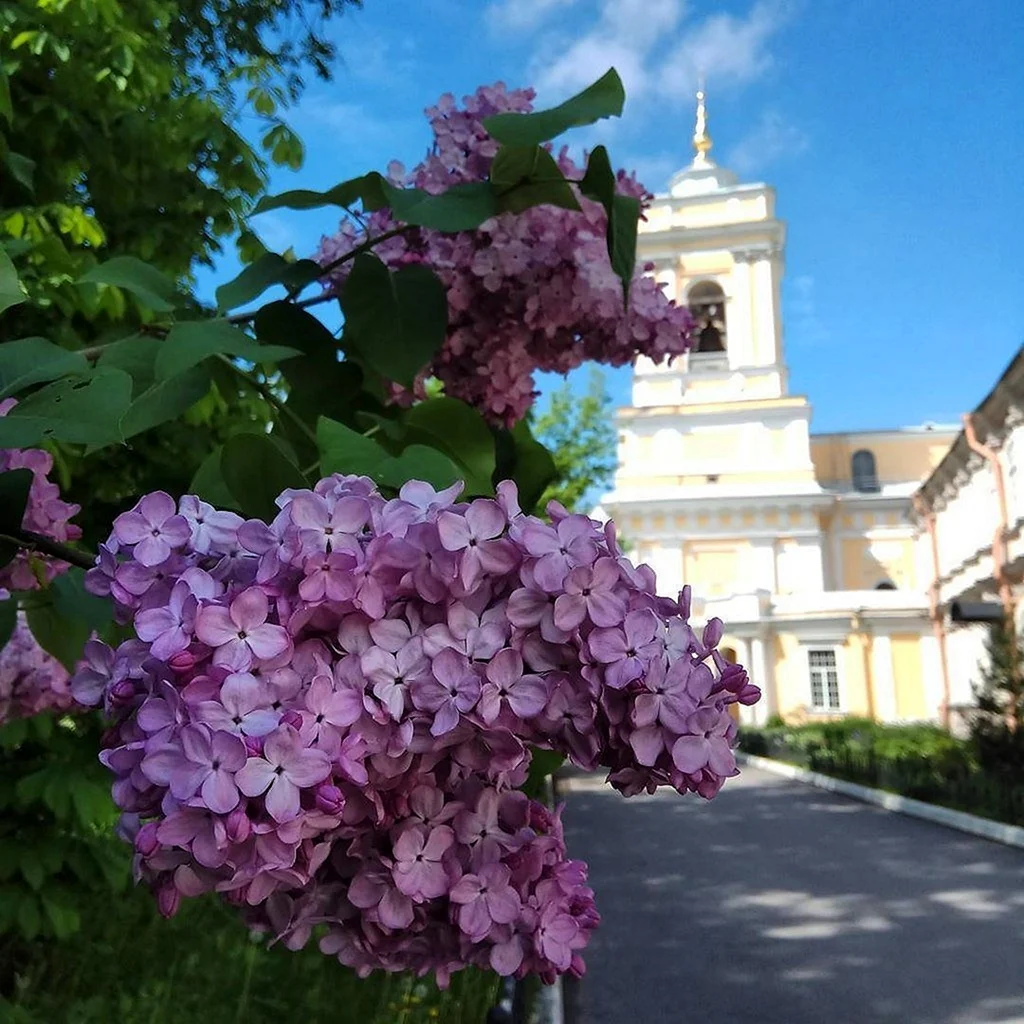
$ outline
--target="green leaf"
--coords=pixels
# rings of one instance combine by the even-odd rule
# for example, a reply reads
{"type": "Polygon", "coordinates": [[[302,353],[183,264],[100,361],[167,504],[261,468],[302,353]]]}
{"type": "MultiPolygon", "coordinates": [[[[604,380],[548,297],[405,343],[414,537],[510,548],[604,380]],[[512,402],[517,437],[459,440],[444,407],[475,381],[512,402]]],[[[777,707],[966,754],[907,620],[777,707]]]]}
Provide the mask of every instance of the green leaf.
{"type": "Polygon", "coordinates": [[[512,468],[508,475],[517,485],[521,507],[528,513],[534,509],[546,489],[558,476],[557,467],[550,451],[533,436],[525,419],[519,421],[511,432],[514,447],[512,468]]]}
{"type": "Polygon", "coordinates": [[[74,775],[69,782],[72,802],[80,824],[86,827],[102,826],[112,822],[116,815],[113,803],[107,788],[86,777],[74,775]]]}
{"type": "Polygon", "coordinates": [[[48,385],[24,398],[4,417],[0,418],[0,447],[29,447],[47,438],[74,444],[106,445],[120,440],[119,422],[131,400],[132,380],[125,372],[114,369],[96,369],[91,375],[75,380],[65,378],[48,385]]]}
{"type": "Polygon", "coordinates": [[[281,369],[289,385],[287,404],[305,422],[314,422],[319,415],[345,419],[352,412],[352,401],[359,391],[363,377],[362,371],[355,362],[340,362],[337,341],[330,331],[315,317],[290,302],[278,301],[263,307],[254,320],[255,333],[262,343],[287,342],[303,352],[303,356],[288,360],[281,369]]]}
{"type": "Polygon", "coordinates": [[[28,939],[33,939],[39,934],[42,923],[37,900],[34,894],[22,892],[17,912],[17,923],[23,935],[28,939]]]}
{"type": "Polygon", "coordinates": [[[426,481],[439,490],[465,478],[465,472],[446,455],[434,448],[413,444],[403,450],[399,455],[386,459],[371,475],[376,482],[398,489],[410,479],[426,481]]]}
{"type": "Polygon", "coordinates": [[[383,188],[389,206],[396,219],[405,223],[449,233],[472,230],[501,211],[490,183],[478,182],[455,185],[439,195],[434,195],[418,189],[402,189],[384,181],[383,188]]]}
{"type": "Polygon", "coordinates": [[[406,413],[403,422],[430,437],[434,445],[456,460],[465,469],[464,476],[469,494],[493,494],[492,478],[495,470],[496,460],[494,436],[479,412],[460,400],[450,397],[440,397],[417,403],[406,413]]]}
{"type": "Polygon", "coordinates": [[[17,602],[13,597],[0,601],[0,650],[6,645],[10,638],[17,623],[17,602]]]}
{"type": "Polygon", "coordinates": [[[241,510],[240,504],[228,488],[221,470],[222,447],[218,447],[206,457],[197,470],[190,484],[188,493],[196,495],[219,509],[241,510]]]}
{"type": "Polygon", "coordinates": [[[525,793],[533,798],[539,798],[544,794],[546,780],[565,762],[565,756],[558,752],[531,747],[531,760],[528,772],[528,777],[522,788],[525,793]]]}
{"type": "Polygon", "coordinates": [[[575,194],[550,152],[540,146],[503,146],[496,155],[490,170],[490,181],[497,193],[502,210],[518,213],[537,205],[552,205],[576,211],[581,210],[575,194]]]}
{"type": "Polygon", "coordinates": [[[346,426],[326,417],[319,417],[316,431],[320,456],[321,471],[324,475],[335,473],[366,475],[375,479],[380,467],[390,459],[389,454],[372,439],[366,437],[346,426]]]}
{"type": "Polygon", "coordinates": [[[209,372],[203,366],[194,366],[182,373],[159,382],[135,398],[121,419],[120,427],[122,436],[125,440],[170,420],[176,419],[208,393],[211,380],[209,372]]]}
{"type": "Polygon", "coordinates": [[[244,269],[236,278],[216,289],[218,309],[226,311],[243,306],[257,298],[268,288],[281,283],[286,287],[298,289],[317,279],[322,272],[320,266],[312,260],[289,261],[275,253],[266,253],[244,269]]]}
{"type": "Polygon", "coordinates": [[[223,319],[180,322],[174,326],[157,354],[155,366],[157,380],[166,379],[177,375],[211,356],[219,354],[237,356],[254,363],[268,363],[289,358],[300,353],[296,349],[284,346],[260,346],[241,329],[223,319]]]}
{"type": "Polygon", "coordinates": [[[640,203],[636,198],[619,194],[616,190],[616,180],[605,146],[598,146],[590,155],[586,172],[580,186],[583,194],[601,203],[607,213],[606,245],[612,267],[623,284],[624,297],[628,299],[628,293],[635,267],[638,223],[640,214],[640,203]]]}
{"type": "Polygon", "coordinates": [[[155,380],[155,363],[157,355],[164,342],[160,339],[149,335],[135,334],[108,344],[103,347],[96,364],[98,368],[112,368],[121,370],[129,374],[133,381],[133,396],[136,398],[153,385],[155,380]]]}
{"type": "Polygon", "coordinates": [[[59,939],[65,939],[79,931],[81,925],[79,912],[72,906],[55,900],[50,896],[45,894],[42,898],[43,905],[55,936],[59,939]]]}
{"type": "Polygon", "coordinates": [[[155,268],[132,256],[118,256],[92,268],[78,280],[80,285],[84,283],[115,286],[130,292],[144,305],[156,312],[168,312],[175,308],[177,297],[174,282],[155,268]]]}
{"type": "Polygon", "coordinates": [[[55,578],[49,588],[53,596],[53,606],[57,613],[76,623],[82,623],[89,632],[102,630],[112,621],[113,613],[111,601],[96,596],[88,592],[85,587],[85,570],[79,567],[72,567],[66,572],[55,578]]]}
{"type": "Polygon", "coordinates": [[[58,379],[65,376],[87,373],[89,368],[87,362],[81,354],[63,349],[40,337],[28,337],[0,344],[0,399],[11,396],[32,385],[58,379]]]}
{"type": "Polygon", "coordinates": [[[10,92],[9,77],[6,72],[0,69],[0,115],[10,123],[13,117],[13,109],[10,92]]]}
{"type": "Polygon", "coordinates": [[[0,249],[0,313],[13,306],[26,301],[27,295],[19,279],[13,263],[5,250],[0,249]]]}
{"type": "Polygon", "coordinates": [[[327,191],[293,190],[275,196],[262,198],[253,210],[254,215],[281,208],[305,210],[331,205],[347,209],[359,201],[368,212],[379,209],[387,204],[381,183],[385,180],[377,172],[371,173],[340,183],[327,191]]]}
{"type": "Polygon", "coordinates": [[[483,126],[494,139],[506,145],[532,146],[547,141],[571,128],[586,125],[604,118],[621,115],[625,99],[625,91],[616,70],[612,68],[597,81],[578,94],[554,108],[527,114],[513,113],[496,114],[484,119],[483,126]]]}
{"type": "Polygon", "coordinates": [[[21,875],[33,890],[40,890],[46,875],[43,866],[32,850],[25,850],[22,855],[20,866],[21,875]]]}
{"type": "Polygon", "coordinates": [[[10,151],[6,156],[5,163],[12,177],[30,193],[34,192],[34,174],[36,166],[36,162],[21,154],[10,151]]]}
{"type": "Polygon", "coordinates": [[[287,488],[305,488],[307,484],[299,468],[290,461],[268,435],[243,433],[230,438],[224,446],[221,458],[221,470],[225,484],[245,515],[270,522],[279,510],[274,500],[287,488]]]}
{"type": "Polygon", "coordinates": [[[20,530],[28,500],[29,493],[34,477],[32,470],[28,468],[20,468],[0,473],[0,533],[13,534],[20,530]]]}
{"type": "Polygon", "coordinates": [[[427,366],[444,341],[447,329],[447,298],[443,284],[429,268],[419,265],[404,266],[392,274],[377,257],[362,253],[356,260],[342,290],[341,303],[345,319],[345,330],[342,342],[346,352],[387,379],[411,386],[417,374],[427,366]]]}
{"type": "Polygon", "coordinates": [[[70,618],[58,611],[53,602],[32,605],[26,612],[29,629],[42,648],[60,661],[69,672],[73,671],[91,631],[86,622],[70,618]]]}

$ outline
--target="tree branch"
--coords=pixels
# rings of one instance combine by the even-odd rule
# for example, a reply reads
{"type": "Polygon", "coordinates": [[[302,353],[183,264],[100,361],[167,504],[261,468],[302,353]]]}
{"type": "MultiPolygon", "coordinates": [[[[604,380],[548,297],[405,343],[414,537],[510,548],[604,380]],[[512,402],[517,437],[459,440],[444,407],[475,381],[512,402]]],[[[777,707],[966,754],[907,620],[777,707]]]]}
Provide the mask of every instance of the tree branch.
{"type": "Polygon", "coordinates": [[[228,367],[251,387],[283,417],[288,419],[313,445],[317,447],[317,439],[315,434],[305,422],[276,395],[270,387],[236,364],[233,360],[219,354],[215,357],[228,367]]]}
{"type": "Polygon", "coordinates": [[[0,540],[9,541],[26,550],[35,551],[52,556],[76,566],[86,569],[94,568],[96,556],[90,553],[79,550],[26,530],[19,530],[12,534],[0,534],[0,540]]]}

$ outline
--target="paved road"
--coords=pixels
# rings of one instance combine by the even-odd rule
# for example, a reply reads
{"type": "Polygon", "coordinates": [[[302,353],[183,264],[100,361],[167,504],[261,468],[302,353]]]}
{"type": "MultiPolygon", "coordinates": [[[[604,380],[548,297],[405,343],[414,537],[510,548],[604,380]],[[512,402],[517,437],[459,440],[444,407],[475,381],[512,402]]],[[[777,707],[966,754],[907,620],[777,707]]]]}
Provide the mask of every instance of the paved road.
{"type": "Polygon", "coordinates": [[[1024,1022],[1024,853],[746,768],[712,803],[660,794],[626,801],[591,778],[571,779],[564,821],[571,853],[587,860],[603,921],[587,952],[588,975],[568,996],[577,1024],[987,1024],[1024,1022]]]}

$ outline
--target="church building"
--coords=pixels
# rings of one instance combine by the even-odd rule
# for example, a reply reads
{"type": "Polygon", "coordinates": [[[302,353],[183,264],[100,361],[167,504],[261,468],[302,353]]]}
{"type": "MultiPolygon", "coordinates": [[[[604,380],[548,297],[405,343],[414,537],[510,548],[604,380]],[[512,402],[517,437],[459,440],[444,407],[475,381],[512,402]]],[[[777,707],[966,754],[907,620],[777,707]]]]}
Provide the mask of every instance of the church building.
{"type": "Polygon", "coordinates": [[[643,358],[635,365],[631,405],[618,411],[618,466],[613,491],[602,498],[600,512],[615,519],[635,558],[655,568],[660,592],[674,596],[685,582],[693,585],[695,621],[718,616],[726,623],[725,654],[744,664],[765,697],[741,715],[758,724],[777,714],[789,721],[854,714],[886,721],[941,720],[950,695],[944,694],[939,645],[928,614],[931,568],[911,522],[911,497],[948,450],[960,428],[934,425],[815,435],[808,398],[789,393],[780,293],[785,253],[785,224],[776,217],[774,189],[763,183],[740,183],[735,174],[714,164],[701,91],[693,144],[697,156],[652,203],[638,240],[638,260],[652,263],[669,296],[688,305],[696,321],[697,340],[691,352],[660,367],[643,358]]]}

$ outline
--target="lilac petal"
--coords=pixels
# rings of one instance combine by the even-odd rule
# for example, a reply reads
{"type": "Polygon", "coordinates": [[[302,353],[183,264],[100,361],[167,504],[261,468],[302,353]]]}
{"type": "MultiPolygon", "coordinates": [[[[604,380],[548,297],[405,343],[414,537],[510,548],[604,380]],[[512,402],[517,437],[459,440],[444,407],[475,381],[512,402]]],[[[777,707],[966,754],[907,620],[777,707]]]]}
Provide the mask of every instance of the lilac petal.
{"type": "Polygon", "coordinates": [[[273,766],[262,758],[248,758],[245,765],[238,772],[235,777],[235,783],[244,795],[251,797],[256,797],[263,793],[277,777],[273,766]]]}
{"type": "Polygon", "coordinates": [[[485,901],[481,897],[460,907],[457,916],[460,929],[472,940],[479,941],[486,936],[492,925],[492,921],[488,913],[485,901]]]}
{"type": "Polygon", "coordinates": [[[156,566],[167,560],[171,553],[171,547],[160,535],[156,536],[150,534],[137,544],[133,551],[133,558],[142,565],[148,567],[156,566]]]}
{"type": "Polygon", "coordinates": [[[616,626],[622,622],[627,611],[625,601],[618,595],[599,592],[594,592],[586,599],[588,611],[591,619],[596,626],[603,627],[616,626]]]}
{"type": "Polygon", "coordinates": [[[239,801],[238,789],[229,772],[222,770],[215,770],[210,773],[204,781],[201,788],[201,796],[206,806],[216,814],[229,814],[237,805],[239,801]]]}
{"type": "Polygon", "coordinates": [[[639,763],[646,767],[653,767],[664,748],[664,742],[661,728],[656,725],[648,725],[632,731],[629,741],[639,763]]]}
{"type": "Polygon", "coordinates": [[[504,529],[506,525],[506,518],[500,507],[496,502],[486,499],[478,499],[471,502],[465,513],[465,518],[473,536],[479,539],[489,539],[498,536],[504,529]]]}
{"type": "Polygon", "coordinates": [[[298,816],[300,809],[299,789],[284,775],[275,777],[265,797],[265,804],[267,811],[274,820],[280,823],[289,821],[298,816]]]}
{"type": "Polygon", "coordinates": [[[213,759],[219,762],[222,768],[231,772],[240,770],[246,762],[246,749],[242,740],[228,731],[214,733],[211,746],[213,759]]]}
{"type": "Polygon", "coordinates": [[[151,536],[152,527],[146,519],[137,511],[131,510],[116,517],[113,524],[113,531],[118,540],[124,544],[136,544],[144,540],[147,536],[151,536]]]}
{"type": "Polygon", "coordinates": [[[523,661],[521,655],[510,647],[497,652],[487,666],[486,671],[486,676],[489,681],[503,687],[508,687],[519,679],[523,673],[523,661]]]}
{"type": "Polygon", "coordinates": [[[227,608],[220,606],[204,606],[197,614],[195,625],[196,635],[200,641],[211,647],[220,647],[227,644],[231,641],[237,639],[239,628],[232,618],[227,608]]]}
{"type": "Polygon", "coordinates": [[[599,628],[593,630],[586,639],[591,655],[597,660],[603,663],[612,663],[622,658],[627,650],[625,639],[620,629],[606,628],[599,628]]]}
{"type": "Polygon", "coordinates": [[[700,736],[682,736],[674,744],[671,752],[673,761],[678,770],[686,774],[691,774],[700,770],[708,763],[708,745],[707,740],[700,736]]]}
{"type": "Polygon", "coordinates": [[[442,512],[438,518],[437,525],[438,533],[442,546],[448,551],[458,551],[467,547],[472,537],[470,527],[464,517],[450,512],[442,512]]]}
{"type": "Polygon", "coordinates": [[[459,713],[451,701],[446,701],[437,711],[430,729],[431,734],[436,737],[444,735],[456,728],[460,719],[459,713]]]}
{"type": "Polygon", "coordinates": [[[135,618],[135,629],[139,638],[148,642],[155,640],[162,634],[177,627],[180,623],[179,618],[167,607],[157,607],[140,612],[135,618]]]}
{"type": "Polygon", "coordinates": [[[548,685],[540,676],[524,676],[509,693],[508,702],[511,709],[517,716],[524,719],[537,716],[544,710],[548,697],[548,685]]]}
{"type": "Polygon", "coordinates": [[[207,765],[211,763],[212,757],[212,749],[211,734],[208,729],[200,725],[189,725],[181,730],[180,738],[185,756],[194,763],[207,765]]]}
{"type": "Polygon", "coordinates": [[[381,925],[394,930],[407,928],[414,921],[414,911],[411,899],[396,889],[389,889],[378,906],[378,914],[381,925]]]}
{"type": "Polygon", "coordinates": [[[291,641],[288,631],[282,626],[271,624],[263,624],[247,632],[246,641],[254,655],[261,660],[270,660],[284,653],[289,648],[291,641]]]}
{"type": "Polygon", "coordinates": [[[280,722],[280,717],[278,713],[269,709],[251,711],[243,717],[240,729],[245,735],[255,737],[263,737],[274,731],[280,722]]]}
{"type": "Polygon", "coordinates": [[[505,977],[511,976],[517,972],[522,964],[524,957],[524,952],[522,944],[518,936],[514,935],[509,942],[497,944],[492,947],[489,960],[491,968],[500,976],[505,977]]]}
{"type": "Polygon", "coordinates": [[[727,742],[721,739],[708,741],[708,767],[716,774],[720,776],[730,776],[735,772],[736,766],[735,757],[727,742]]]}
{"type": "Polygon", "coordinates": [[[516,920],[520,912],[520,902],[513,890],[507,886],[503,888],[492,889],[487,898],[487,905],[490,916],[495,922],[506,924],[516,920]]]}
{"type": "Polygon", "coordinates": [[[238,628],[250,634],[266,621],[269,610],[269,605],[267,597],[263,590],[257,587],[250,587],[233,600],[230,607],[230,617],[237,624],[238,628]]]}
{"type": "MultiPolygon", "coordinates": [[[[587,599],[581,595],[573,594],[561,594],[555,601],[553,617],[554,624],[558,629],[568,632],[575,630],[583,621],[587,612],[587,599]]],[[[592,646],[594,637],[592,633],[590,639],[592,653],[592,646]]],[[[612,626],[615,623],[607,623],[612,626]]]]}
{"type": "Polygon", "coordinates": [[[324,780],[330,773],[330,760],[326,753],[315,749],[306,749],[290,757],[286,763],[286,777],[297,786],[304,788],[312,786],[324,780]]]}

